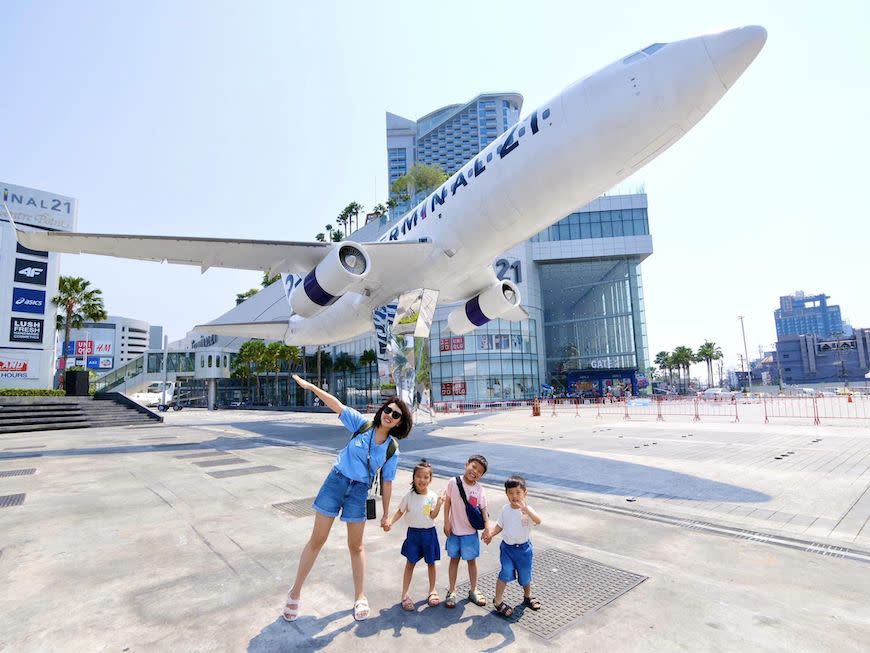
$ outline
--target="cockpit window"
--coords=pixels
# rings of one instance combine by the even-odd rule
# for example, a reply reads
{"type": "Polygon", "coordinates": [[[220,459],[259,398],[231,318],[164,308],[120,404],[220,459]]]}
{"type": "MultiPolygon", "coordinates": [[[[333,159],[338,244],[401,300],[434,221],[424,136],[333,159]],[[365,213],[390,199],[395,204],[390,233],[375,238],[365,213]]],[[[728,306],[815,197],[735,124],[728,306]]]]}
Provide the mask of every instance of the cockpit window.
{"type": "Polygon", "coordinates": [[[641,51],[634,53],[623,59],[623,64],[629,64],[645,58],[647,56],[641,51]]]}
{"type": "Polygon", "coordinates": [[[655,43],[645,48],[641,51],[648,55],[652,55],[667,44],[664,43],[655,43]]]}

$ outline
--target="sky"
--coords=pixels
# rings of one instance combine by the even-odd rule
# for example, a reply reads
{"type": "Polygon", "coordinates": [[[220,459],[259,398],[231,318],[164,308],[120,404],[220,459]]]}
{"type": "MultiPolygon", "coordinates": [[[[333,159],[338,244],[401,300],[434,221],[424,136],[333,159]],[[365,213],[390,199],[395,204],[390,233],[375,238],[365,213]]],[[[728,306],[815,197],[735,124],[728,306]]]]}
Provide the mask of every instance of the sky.
{"type": "MultiPolygon", "coordinates": [[[[750,357],[776,340],[773,313],[782,294],[826,292],[854,327],[870,327],[866,266],[870,221],[863,197],[870,140],[870,38],[870,14],[861,2],[732,1],[728,3],[678,2],[440,2],[427,5],[398,2],[169,1],[129,2],[4,0],[0,37],[3,77],[0,181],[70,196],[78,199],[78,231],[309,241],[352,200],[369,208],[387,198],[385,111],[416,119],[443,105],[466,102],[482,92],[517,91],[525,97],[523,115],[587,74],[644,46],[750,24],[764,25],[770,36],[758,59],[702,122],[669,150],[622,185],[646,187],[654,252],[642,265],[649,354],[683,345],[696,348],[708,338],[721,346],[730,367],[744,349],[738,315],[743,315],[750,357]]],[[[109,313],[161,324],[172,340],[233,307],[235,295],[259,284],[260,273],[164,265],[92,256],[62,256],[61,274],[85,277],[102,290],[109,313]]]]}

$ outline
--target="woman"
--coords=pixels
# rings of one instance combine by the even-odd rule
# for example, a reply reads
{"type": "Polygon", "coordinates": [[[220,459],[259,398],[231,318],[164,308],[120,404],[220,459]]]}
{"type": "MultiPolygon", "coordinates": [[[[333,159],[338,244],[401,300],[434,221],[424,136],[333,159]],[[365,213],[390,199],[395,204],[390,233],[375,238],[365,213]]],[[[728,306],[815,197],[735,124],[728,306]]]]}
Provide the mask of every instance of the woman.
{"type": "Polygon", "coordinates": [[[328,407],[338,414],[342,423],[354,436],[339,453],[313,504],[315,520],[311,535],[300,557],[295,582],[288,592],[283,617],[289,621],[296,620],[300,610],[302,587],[321,549],[325,543],[335,518],[340,514],[347,527],[349,549],[354,583],[355,599],[353,610],[354,618],[358,621],[368,618],[370,610],[364,591],[365,559],[363,537],[366,520],[366,499],[373,480],[379,469],[383,467],[382,512],[381,527],[388,519],[392,485],[397,470],[398,450],[388,459],[391,437],[402,439],[408,436],[412,426],[410,410],[401,399],[393,398],[383,404],[375,414],[371,428],[363,431],[366,420],[359,412],[342,404],[336,397],[293,374],[293,378],[302,389],[310,390],[328,407]]]}

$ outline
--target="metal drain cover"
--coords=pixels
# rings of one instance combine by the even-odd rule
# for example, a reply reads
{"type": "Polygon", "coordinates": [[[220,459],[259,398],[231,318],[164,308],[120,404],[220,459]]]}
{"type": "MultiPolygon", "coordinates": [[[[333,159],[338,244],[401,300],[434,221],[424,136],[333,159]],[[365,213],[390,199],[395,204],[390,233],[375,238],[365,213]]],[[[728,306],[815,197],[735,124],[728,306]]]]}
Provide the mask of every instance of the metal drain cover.
{"type": "Polygon", "coordinates": [[[10,507],[17,506],[22,504],[26,495],[23,493],[10,495],[0,496],[0,508],[10,507]]]}
{"type": "MultiPolygon", "coordinates": [[[[510,619],[534,634],[545,639],[551,639],[582,617],[603,607],[643,582],[647,577],[606,565],[556,549],[542,551],[534,554],[532,594],[542,600],[541,610],[535,611],[522,606],[523,590],[515,581],[507,585],[503,600],[515,610],[510,619]]],[[[478,577],[478,588],[490,601],[494,595],[498,571],[478,577]]],[[[467,595],[470,588],[467,582],[457,586],[457,596],[461,599],[467,595]]]]}
{"type": "Polygon", "coordinates": [[[3,471],[0,471],[0,478],[31,475],[35,473],[36,469],[34,468],[28,468],[26,469],[19,469],[3,471]]]}
{"type": "Polygon", "coordinates": [[[311,497],[287,502],[272,504],[272,507],[287,513],[295,517],[301,517],[312,516],[316,512],[312,506],[315,497],[311,497]]]}

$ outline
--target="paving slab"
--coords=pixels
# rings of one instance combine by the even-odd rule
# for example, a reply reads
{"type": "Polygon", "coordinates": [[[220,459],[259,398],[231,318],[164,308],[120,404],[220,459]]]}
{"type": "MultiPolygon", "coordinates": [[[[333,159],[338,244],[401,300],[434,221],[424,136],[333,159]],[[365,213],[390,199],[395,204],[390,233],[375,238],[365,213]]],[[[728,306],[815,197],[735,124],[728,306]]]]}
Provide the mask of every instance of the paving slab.
{"type": "MultiPolygon", "coordinates": [[[[463,600],[455,610],[425,607],[425,568],[417,569],[411,586],[418,610],[408,614],[398,605],[404,561],[400,554],[403,528],[384,533],[373,521],[366,526],[367,591],[373,612],[368,622],[352,620],[353,591],[343,524],[336,524],[304,589],[302,617],[290,625],[279,614],[314,519],[304,505],[315,493],[348,435],[329,415],[187,410],[167,415],[167,423],[150,429],[168,440],[142,440],[142,429],[128,427],[0,435],[0,472],[34,467],[34,474],[0,477],[0,496],[21,496],[20,503],[0,509],[0,651],[383,651],[386,647],[527,651],[864,651],[870,629],[870,548],[859,525],[870,508],[863,499],[870,479],[870,459],[844,456],[868,449],[870,430],[849,424],[817,427],[789,423],[770,430],[753,424],[589,420],[561,415],[545,420],[518,413],[460,416],[420,427],[402,444],[393,507],[409,484],[412,464],[423,455],[434,462],[438,489],[461,467],[470,452],[482,452],[491,461],[485,484],[494,509],[505,501],[499,483],[511,472],[525,473],[530,482],[530,499],[545,521],[534,533],[543,603],[540,619],[565,622],[549,638],[536,633],[522,619],[506,620],[463,600]],[[547,581],[549,550],[646,579],[591,611],[571,607],[573,598],[594,599],[595,587],[579,583],[555,589],[547,581]],[[838,467],[789,454],[789,467],[772,465],[771,452],[801,451],[818,437],[829,462],[842,458],[838,467]],[[193,463],[238,457],[232,477],[193,463]]],[[[498,542],[481,548],[480,575],[489,579],[498,569],[498,542]]],[[[446,563],[438,566],[438,587],[444,597],[446,563]]]]}

